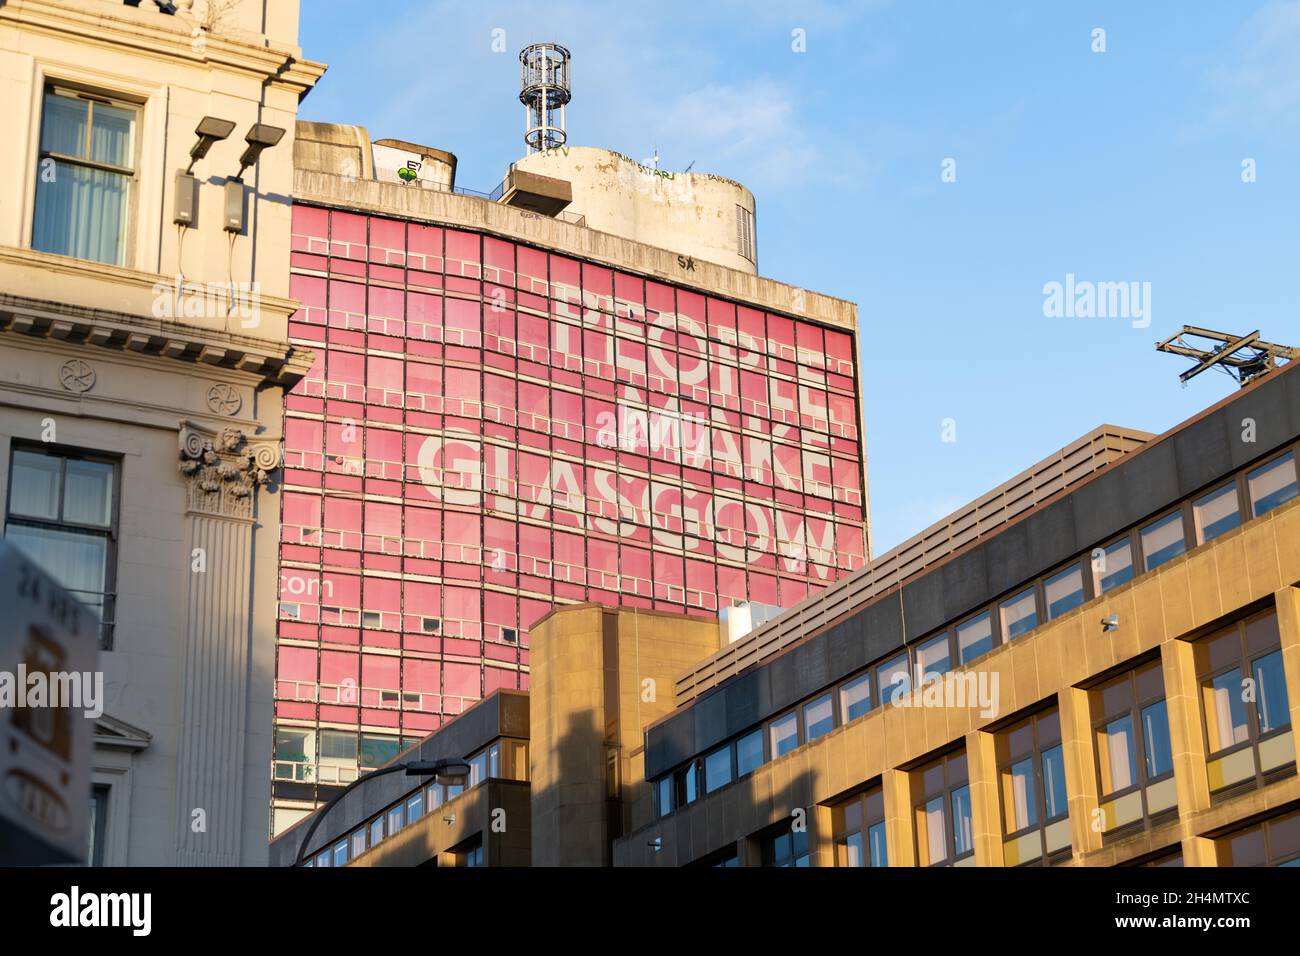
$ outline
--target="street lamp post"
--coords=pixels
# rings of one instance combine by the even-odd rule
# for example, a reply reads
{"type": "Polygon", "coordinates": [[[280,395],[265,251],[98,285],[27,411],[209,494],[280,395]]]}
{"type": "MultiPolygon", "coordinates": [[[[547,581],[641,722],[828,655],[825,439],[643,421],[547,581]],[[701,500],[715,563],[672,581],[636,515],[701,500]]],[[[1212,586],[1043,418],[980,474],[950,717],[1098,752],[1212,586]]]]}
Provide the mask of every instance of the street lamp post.
{"type": "Polygon", "coordinates": [[[312,836],[329,811],[344,797],[362,783],[380,776],[402,771],[408,776],[433,776],[438,781],[450,784],[463,783],[470,773],[470,767],[466,761],[456,758],[442,758],[432,761],[412,761],[394,764],[363,774],[334,796],[317,812],[301,843],[296,865],[302,865],[312,836]]]}

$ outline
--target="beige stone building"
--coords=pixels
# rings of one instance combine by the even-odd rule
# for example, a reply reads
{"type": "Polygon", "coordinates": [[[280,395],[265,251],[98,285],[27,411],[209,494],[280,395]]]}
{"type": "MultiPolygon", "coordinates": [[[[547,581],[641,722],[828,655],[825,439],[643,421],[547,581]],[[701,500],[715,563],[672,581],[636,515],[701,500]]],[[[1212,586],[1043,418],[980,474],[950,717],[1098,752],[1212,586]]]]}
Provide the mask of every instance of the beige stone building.
{"type": "Polygon", "coordinates": [[[106,707],[95,732],[90,861],[116,865],[257,864],[266,862],[283,394],[309,369],[312,356],[288,343],[288,272],[293,140],[298,103],[325,70],[300,56],[297,0],[244,0],[236,4],[127,2],[108,0],[10,0],[0,6],[0,109],[8,147],[0,153],[0,500],[5,501],[4,534],[91,606],[101,618],[106,707]]]}
{"type": "MultiPolygon", "coordinates": [[[[1300,711],[1300,366],[1290,363],[1160,436],[1104,425],[737,641],[727,642],[717,623],[643,611],[580,606],[558,609],[537,624],[527,731],[528,781],[490,756],[503,733],[477,719],[472,735],[455,729],[494,697],[423,741],[406,758],[469,758],[469,789],[394,777],[368,784],[326,814],[305,853],[311,865],[873,866],[1300,866],[1300,750],[1294,730],[1300,711]],[[512,809],[496,818],[498,777],[511,779],[512,809]],[[527,834],[518,822],[522,786],[530,787],[527,834]],[[460,827],[449,842],[447,817],[460,827]]],[[[293,865],[304,837],[300,825],[272,844],[272,864],[293,865]]]]}

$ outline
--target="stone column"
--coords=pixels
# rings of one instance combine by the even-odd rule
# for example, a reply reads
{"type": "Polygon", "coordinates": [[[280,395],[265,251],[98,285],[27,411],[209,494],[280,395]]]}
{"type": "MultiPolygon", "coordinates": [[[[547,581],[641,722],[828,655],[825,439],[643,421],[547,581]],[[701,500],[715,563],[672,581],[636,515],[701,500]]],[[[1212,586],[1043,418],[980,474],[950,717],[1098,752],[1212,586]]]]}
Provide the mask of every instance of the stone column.
{"type": "Polygon", "coordinates": [[[1297,759],[1300,762],[1300,588],[1285,587],[1274,593],[1285,680],[1287,689],[1291,719],[1292,737],[1297,759]]]}
{"type": "Polygon", "coordinates": [[[1097,781],[1095,755],[1088,690],[1067,686],[1058,693],[1058,705],[1067,787],[1069,816],[1072,844],[1076,860],[1082,855],[1103,848],[1100,808],[1100,796],[1097,781]]]}
{"type": "Polygon", "coordinates": [[[965,737],[969,786],[971,795],[972,831],[976,865],[983,867],[994,866],[1000,867],[1005,864],[996,761],[996,739],[994,734],[982,731],[973,731],[965,737]]]}
{"type": "Polygon", "coordinates": [[[199,866],[237,866],[240,861],[248,688],[251,652],[251,598],[253,565],[254,505],[258,489],[280,462],[279,443],[248,444],[242,432],[228,428],[217,434],[185,421],[180,430],[180,470],[186,482],[187,505],[186,560],[189,564],[182,669],[183,700],[177,759],[177,864],[199,866]]]}
{"type": "Polygon", "coordinates": [[[916,863],[914,818],[912,808],[910,781],[908,771],[889,769],[882,774],[882,791],[886,821],[887,847],[891,866],[914,867],[916,863]]]}

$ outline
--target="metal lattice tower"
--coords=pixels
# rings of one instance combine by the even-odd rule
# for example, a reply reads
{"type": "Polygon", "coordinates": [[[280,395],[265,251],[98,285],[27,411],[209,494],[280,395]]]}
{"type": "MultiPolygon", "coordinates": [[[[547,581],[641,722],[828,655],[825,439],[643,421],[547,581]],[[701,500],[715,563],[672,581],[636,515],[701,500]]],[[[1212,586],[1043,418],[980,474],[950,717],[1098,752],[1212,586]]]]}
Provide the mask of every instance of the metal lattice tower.
{"type": "Polygon", "coordinates": [[[571,98],[570,73],[570,51],[556,43],[536,43],[526,47],[520,52],[521,72],[521,85],[520,100],[525,107],[526,121],[525,141],[531,153],[563,146],[567,138],[565,127],[565,107],[571,98]]]}

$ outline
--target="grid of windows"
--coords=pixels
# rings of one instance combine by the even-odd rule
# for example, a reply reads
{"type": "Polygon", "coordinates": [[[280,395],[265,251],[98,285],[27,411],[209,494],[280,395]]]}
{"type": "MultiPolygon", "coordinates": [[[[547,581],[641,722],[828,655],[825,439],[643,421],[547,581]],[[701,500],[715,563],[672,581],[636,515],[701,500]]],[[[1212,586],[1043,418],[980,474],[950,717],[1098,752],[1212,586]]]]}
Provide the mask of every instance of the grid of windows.
{"type": "Polygon", "coordinates": [[[476,765],[482,768],[477,778],[472,774],[467,784],[445,784],[437,782],[424,785],[385,808],[352,832],[349,838],[335,843],[332,853],[328,849],[307,860],[306,867],[341,866],[426,816],[473,787],[494,778],[518,780],[528,780],[527,742],[503,737],[468,758],[472,769],[476,765]]]}
{"type": "MultiPolygon", "coordinates": [[[[1185,548],[1187,527],[1196,527],[1195,504],[1234,488],[1241,511],[1256,518],[1298,497],[1294,450],[1289,450],[1239,474],[1217,490],[1186,501],[1169,513],[1091,551],[1089,555],[1043,576],[1033,583],[891,656],[843,679],[830,693],[833,727],[868,713],[882,702],[890,704],[954,667],[971,663],[1001,644],[1029,631],[1024,622],[1038,623],[1055,618],[1135,578],[1135,561],[1146,555],[1146,542],[1182,553],[1185,548]],[[1184,537],[1170,538],[1172,527],[1184,537]],[[1165,529],[1153,536],[1146,533],[1154,528],[1165,529]]],[[[1127,777],[1118,769],[1100,787],[1112,800],[1104,826],[1108,832],[1173,807],[1172,770],[1162,689],[1156,694],[1158,665],[1155,677],[1146,675],[1136,692],[1142,705],[1130,718],[1137,722],[1126,747],[1141,747],[1120,753],[1123,734],[1115,727],[1116,760],[1130,753],[1143,767],[1127,777]],[[1131,781],[1140,779],[1142,795],[1131,781]]],[[[733,741],[740,776],[832,729],[821,720],[809,727],[808,709],[818,705],[817,714],[824,713],[826,693],[822,693],[733,741]]],[[[1258,722],[1268,740],[1259,759],[1265,775],[1284,767],[1290,728],[1285,685],[1280,683],[1280,655],[1261,657],[1255,680],[1270,697],[1258,722]]],[[[1214,726],[1225,746],[1241,744],[1252,728],[1244,708],[1223,695],[1233,678],[1220,674],[1218,692],[1228,708],[1214,726]]],[[[1123,721],[1122,715],[1110,713],[1113,693],[1093,703],[1093,711],[1123,721]]],[[[1247,757],[1239,756],[1223,766],[1245,773],[1247,757]]],[[[672,802],[659,801],[660,813],[672,812],[672,802]]],[[[1216,785],[1225,781],[1212,771],[1216,785]]],[[[1098,741],[1099,755],[1106,742],[1098,741]]],[[[652,783],[657,788],[666,777],[652,783]]]]}
{"type": "Polygon", "coordinates": [[[294,208],[292,293],[303,305],[291,323],[290,338],[317,353],[316,365],[287,399],[285,489],[283,496],[277,718],[426,733],[498,687],[527,687],[528,627],[554,603],[590,601],[708,615],[741,600],[788,607],[864,563],[866,550],[856,369],[852,335],[476,233],[299,205],[294,208]]]}

